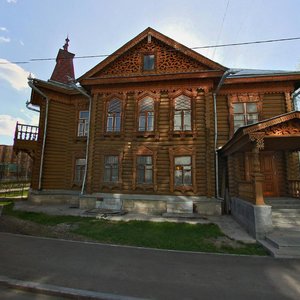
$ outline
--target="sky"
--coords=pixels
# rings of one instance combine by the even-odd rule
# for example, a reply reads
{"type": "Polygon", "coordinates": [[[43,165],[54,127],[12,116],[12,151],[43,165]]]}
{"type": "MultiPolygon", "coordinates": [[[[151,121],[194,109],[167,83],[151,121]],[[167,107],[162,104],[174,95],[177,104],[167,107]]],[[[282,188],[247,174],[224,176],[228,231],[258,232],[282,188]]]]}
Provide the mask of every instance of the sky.
{"type": "MultiPolygon", "coordinates": [[[[25,103],[30,97],[30,89],[27,84],[27,78],[30,72],[36,79],[49,80],[56,61],[37,61],[19,65],[13,62],[27,62],[32,59],[41,58],[55,58],[58,51],[63,45],[68,34],[70,41],[68,50],[78,56],[108,54],[112,53],[145,29],[151,27],[160,32],[189,47],[287,38],[300,36],[300,20],[299,16],[300,0],[152,0],[148,2],[141,0],[28,0],[0,0],[0,144],[12,145],[16,122],[34,125],[38,123],[38,114],[27,109],[25,103]]],[[[300,40],[284,42],[197,50],[201,54],[229,68],[263,69],[274,70],[300,70],[300,40]]],[[[103,58],[74,59],[75,77],[79,77],[100,62],[103,58]]]]}

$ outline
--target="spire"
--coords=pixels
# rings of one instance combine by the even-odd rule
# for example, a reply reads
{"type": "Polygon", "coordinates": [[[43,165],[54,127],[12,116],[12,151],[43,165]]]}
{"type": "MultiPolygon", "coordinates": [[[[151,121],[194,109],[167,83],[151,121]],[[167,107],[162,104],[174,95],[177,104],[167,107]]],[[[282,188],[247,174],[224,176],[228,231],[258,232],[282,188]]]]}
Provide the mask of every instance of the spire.
{"type": "Polygon", "coordinates": [[[65,45],[64,43],[63,49],[59,49],[56,59],[56,65],[51,76],[50,80],[68,84],[71,81],[68,79],[72,78],[75,79],[73,60],[75,54],[68,52],[69,42],[70,41],[68,37],[65,40],[65,45]]]}
{"type": "Polygon", "coordinates": [[[65,43],[63,47],[64,50],[67,51],[68,51],[69,41],[70,41],[68,37],[68,34],[66,40],[65,38],[65,43]]]}

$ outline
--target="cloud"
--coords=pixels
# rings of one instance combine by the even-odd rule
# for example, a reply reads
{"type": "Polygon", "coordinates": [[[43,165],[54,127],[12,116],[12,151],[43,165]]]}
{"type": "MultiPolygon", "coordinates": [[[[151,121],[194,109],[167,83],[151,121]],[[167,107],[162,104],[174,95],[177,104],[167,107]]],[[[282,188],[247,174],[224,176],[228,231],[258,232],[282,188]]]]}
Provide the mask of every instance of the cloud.
{"type": "Polygon", "coordinates": [[[17,121],[24,124],[25,123],[23,119],[12,117],[14,116],[6,115],[0,115],[0,135],[13,137],[14,135],[16,125],[17,121]]]}
{"type": "Polygon", "coordinates": [[[6,0],[7,3],[13,4],[17,3],[17,0],[6,0]]]}
{"type": "Polygon", "coordinates": [[[23,46],[25,45],[23,41],[22,40],[19,41],[22,47],[23,46]]]}
{"type": "Polygon", "coordinates": [[[8,82],[13,88],[17,90],[21,90],[27,88],[28,88],[27,82],[27,78],[29,74],[29,72],[28,72],[19,66],[8,61],[0,58],[0,80],[3,80],[8,82]]]}
{"type": "Polygon", "coordinates": [[[6,27],[0,27],[0,31],[4,31],[7,32],[8,31],[6,27]]]}
{"type": "Polygon", "coordinates": [[[0,36],[0,43],[9,43],[10,42],[10,38],[5,38],[7,37],[0,36]]]}
{"type": "MultiPolygon", "coordinates": [[[[25,110],[26,109],[21,109],[20,111],[26,118],[26,124],[29,124],[34,126],[38,126],[39,122],[39,114],[38,112],[34,112],[27,109],[25,110]]],[[[38,110],[38,107],[37,108],[38,110]]]]}
{"type": "MultiPolygon", "coordinates": [[[[160,32],[186,46],[191,48],[201,46],[210,45],[209,40],[205,36],[201,35],[198,31],[193,28],[195,28],[194,24],[185,20],[183,21],[175,20],[177,21],[171,20],[166,20],[161,24],[160,28],[160,32]]],[[[198,52],[208,58],[212,59],[210,49],[200,49],[194,51],[198,52]]],[[[214,60],[217,62],[222,61],[223,56],[220,50],[220,52],[215,53],[214,60]]]]}

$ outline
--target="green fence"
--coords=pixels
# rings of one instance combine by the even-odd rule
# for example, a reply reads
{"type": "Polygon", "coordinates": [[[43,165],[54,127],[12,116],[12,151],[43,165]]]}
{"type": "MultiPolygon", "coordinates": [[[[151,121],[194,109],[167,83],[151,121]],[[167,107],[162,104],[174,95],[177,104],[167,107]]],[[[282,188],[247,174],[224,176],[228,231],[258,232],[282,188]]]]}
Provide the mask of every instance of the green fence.
{"type": "Polygon", "coordinates": [[[28,191],[30,187],[30,182],[28,181],[0,181],[0,198],[27,198],[28,194],[28,191]]]}

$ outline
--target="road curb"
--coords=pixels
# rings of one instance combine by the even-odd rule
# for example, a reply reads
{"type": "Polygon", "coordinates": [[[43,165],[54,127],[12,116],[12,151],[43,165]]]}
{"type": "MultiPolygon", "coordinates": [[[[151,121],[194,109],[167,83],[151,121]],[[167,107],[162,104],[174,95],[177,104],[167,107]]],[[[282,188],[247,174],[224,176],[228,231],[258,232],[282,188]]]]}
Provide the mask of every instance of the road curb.
{"type": "Polygon", "coordinates": [[[86,290],[69,288],[48,284],[39,283],[35,282],[25,281],[14,279],[4,276],[0,276],[0,285],[20,290],[54,296],[59,296],[71,299],[104,300],[147,300],[144,298],[140,298],[117,295],[107,293],[95,292],[86,290]]]}

